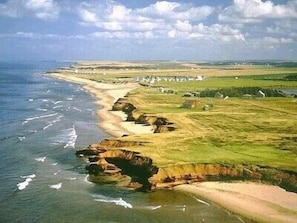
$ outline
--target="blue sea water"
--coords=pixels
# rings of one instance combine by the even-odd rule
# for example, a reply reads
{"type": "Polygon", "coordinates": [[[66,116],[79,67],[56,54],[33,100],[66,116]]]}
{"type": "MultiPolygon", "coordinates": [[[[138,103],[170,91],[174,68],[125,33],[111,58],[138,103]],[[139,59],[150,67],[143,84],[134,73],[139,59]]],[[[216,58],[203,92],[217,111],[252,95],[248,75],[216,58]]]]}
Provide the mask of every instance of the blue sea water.
{"type": "Polygon", "coordinates": [[[69,66],[69,63],[55,62],[0,62],[0,222],[133,222],[244,222],[242,219],[209,202],[202,202],[200,198],[191,195],[169,190],[162,190],[150,193],[137,192],[109,185],[97,185],[88,181],[85,169],[85,161],[75,156],[75,151],[92,143],[96,143],[110,136],[97,127],[98,119],[94,112],[99,108],[94,102],[95,98],[79,85],[55,79],[45,75],[46,71],[65,66],[69,66]]]}

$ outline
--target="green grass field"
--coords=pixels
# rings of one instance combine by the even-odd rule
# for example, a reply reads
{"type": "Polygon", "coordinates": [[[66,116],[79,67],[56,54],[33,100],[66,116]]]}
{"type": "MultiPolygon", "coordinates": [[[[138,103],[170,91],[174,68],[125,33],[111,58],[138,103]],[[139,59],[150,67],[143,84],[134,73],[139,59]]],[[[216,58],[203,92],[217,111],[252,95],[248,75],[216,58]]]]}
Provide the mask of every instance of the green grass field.
{"type": "MultiPolygon", "coordinates": [[[[151,157],[156,165],[163,166],[190,163],[205,163],[252,164],[273,167],[297,172],[297,99],[292,96],[286,97],[272,97],[244,99],[239,97],[230,97],[225,100],[211,97],[197,98],[200,107],[193,109],[182,108],[182,104],[187,98],[182,97],[185,92],[200,91],[207,89],[217,89],[235,87],[259,87],[271,89],[292,89],[297,90],[297,81],[286,81],[282,79],[287,75],[297,73],[297,67],[284,67],[256,65],[246,65],[236,66],[232,65],[216,66],[200,66],[195,63],[187,63],[171,66],[167,63],[157,69],[154,63],[154,69],[126,69],[122,70],[116,69],[101,70],[97,68],[93,74],[78,73],[74,75],[98,81],[111,82],[122,76],[125,80],[132,81],[137,76],[144,75],[163,76],[167,75],[173,76],[177,75],[186,76],[204,75],[206,79],[202,81],[178,82],[167,82],[163,81],[153,84],[149,87],[140,86],[135,90],[131,91],[128,96],[131,102],[143,113],[165,117],[174,124],[177,130],[167,133],[135,135],[126,137],[127,140],[137,140],[145,142],[144,146],[132,148],[134,150],[139,151],[144,155],[151,157]],[[158,86],[176,90],[178,94],[167,94],[158,92],[158,86]],[[203,105],[212,105],[211,109],[204,111],[203,105]]],[[[134,64],[129,63],[124,65],[130,67],[134,64]]],[[[145,66],[149,66],[146,62],[145,66]]]]}

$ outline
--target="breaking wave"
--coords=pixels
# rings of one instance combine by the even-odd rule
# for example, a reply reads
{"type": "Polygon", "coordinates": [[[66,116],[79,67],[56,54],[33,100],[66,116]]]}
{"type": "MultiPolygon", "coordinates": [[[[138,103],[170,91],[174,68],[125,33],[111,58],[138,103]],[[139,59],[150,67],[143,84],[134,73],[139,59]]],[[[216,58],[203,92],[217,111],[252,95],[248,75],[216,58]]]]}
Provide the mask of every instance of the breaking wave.
{"type": "Polygon", "coordinates": [[[96,202],[97,201],[107,203],[114,203],[115,205],[122,206],[125,208],[131,208],[129,209],[133,208],[132,204],[129,203],[125,201],[121,198],[115,198],[109,197],[102,195],[92,195],[92,196],[96,202]]]}
{"type": "Polygon", "coordinates": [[[53,114],[44,115],[32,117],[25,119],[25,121],[23,121],[22,125],[23,125],[29,122],[30,121],[34,120],[39,119],[50,117],[57,115],[57,113],[53,113],[53,114]]]}
{"type": "Polygon", "coordinates": [[[58,183],[58,184],[49,185],[50,188],[58,190],[62,187],[62,183],[58,183]]]}
{"type": "Polygon", "coordinates": [[[38,157],[40,158],[35,158],[36,161],[40,162],[44,162],[46,158],[47,157],[38,157]]]}
{"type": "Polygon", "coordinates": [[[68,137],[69,137],[67,144],[63,147],[65,148],[70,147],[75,148],[75,143],[77,138],[76,129],[75,131],[75,127],[73,124],[73,127],[67,130],[71,131],[68,133],[68,137]]]}
{"type": "Polygon", "coordinates": [[[21,178],[25,178],[25,181],[21,182],[17,184],[18,190],[24,190],[29,184],[32,180],[32,179],[36,177],[36,175],[34,174],[30,174],[32,175],[24,176],[20,176],[21,178]]]}

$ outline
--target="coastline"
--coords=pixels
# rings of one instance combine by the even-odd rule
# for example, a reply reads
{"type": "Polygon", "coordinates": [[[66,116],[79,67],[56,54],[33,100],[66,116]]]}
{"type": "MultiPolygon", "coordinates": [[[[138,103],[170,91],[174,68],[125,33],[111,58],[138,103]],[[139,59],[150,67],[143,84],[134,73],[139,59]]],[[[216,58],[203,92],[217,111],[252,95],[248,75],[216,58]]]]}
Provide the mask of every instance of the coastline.
{"type": "MultiPolygon", "coordinates": [[[[203,183],[197,183],[189,185],[182,185],[175,187],[175,190],[192,193],[218,204],[223,207],[246,218],[250,219],[257,222],[296,222],[297,216],[297,194],[285,191],[279,187],[270,185],[266,185],[258,183],[234,182],[230,183],[214,182],[205,182],[203,183]]],[[[112,106],[116,100],[124,96],[130,91],[136,88],[137,84],[130,83],[124,84],[110,84],[100,83],[93,81],[57,73],[51,73],[50,76],[83,85],[89,92],[95,95],[96,99],[96,103],[102,106],[96,113],[100,118],[99,126],[107,133],[115,137],[120,137],[124,135],[134,134],[151,133],[151,128],[137,124],[124,122],[124,113],[111,111],[112,106]]]]}
{"type": "Polygon", "coordinates": [[[120,137],[124,135],[137,134],[141,134],[152,133],[152,130],[150,126],[146,126],[133,123],[135,122],[125,122],[126,114],[120,111],[111,111],[112,107],[117,100],[126,96],[128,92],[138,87],[138,85],[133,83],[121,84],[113,84],[101,83],[85,79],[72,76],[66,75],[59,73],[50,73],[49,75],[55,78],[75,83],[82,85],[85,89],[94,95],[96,99],[95,103],[101,106],[96,112],[97,115],[100,119],[98,126],[104,130],[107,133],[114,137],[120,137]]]}
{"type": "Polygon", "coordinates": [[[198,196],[217,204],[230,211],[241,216],[256,222],[275,222],[292,223],[296,222],[297,216],[297,194],[292,192],[288,192],[278,186],[268,185],[252,182],[233,182],[229,183],[223,182],[203,182],[201,183],[196,183],[189,185],[180,185],[174,188],[177,190],[190,193],[198,196]]]}

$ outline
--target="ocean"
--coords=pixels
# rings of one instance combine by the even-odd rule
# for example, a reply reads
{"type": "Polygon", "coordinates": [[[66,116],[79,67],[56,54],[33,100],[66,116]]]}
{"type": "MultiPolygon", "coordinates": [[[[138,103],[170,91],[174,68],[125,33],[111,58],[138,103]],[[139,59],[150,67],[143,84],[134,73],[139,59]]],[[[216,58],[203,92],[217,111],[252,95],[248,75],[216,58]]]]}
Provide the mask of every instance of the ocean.
{"type": "Polygon", "coordinates": [[[47,76],[44,72],[60,67],[70,66],[68,62],[45,61],[47,62],[0,62],[0,218],[0,222],[19,222],[23,223],[42,222],[98,222],[133,222],[137,223],[156,222],[248,222],[208,201],[192,195],[171,190],[161,190],[147,193],[134,191],[108,184],[94,184],[88,181],[88,177],[85,167],[87,162],[75,156],[75,151],[110,136],[97,126],[99,119],[94,112],[101,107],[94,103],[95,98],[80,85],[59,80],[47,76]]]}

